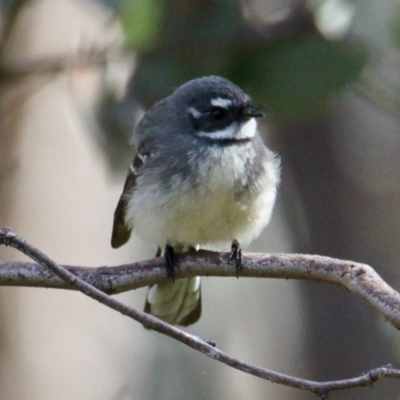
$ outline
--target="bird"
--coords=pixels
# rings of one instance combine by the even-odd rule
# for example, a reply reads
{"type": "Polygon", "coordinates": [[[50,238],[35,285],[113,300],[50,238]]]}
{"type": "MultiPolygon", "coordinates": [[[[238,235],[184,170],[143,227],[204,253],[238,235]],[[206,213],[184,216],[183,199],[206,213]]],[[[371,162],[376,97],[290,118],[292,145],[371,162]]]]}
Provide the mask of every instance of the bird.
{"type": "Polygon", "coordinates": [[[132,140],[135,151],[133,161],[128,171],[124,187],[115,211],[111,242],[112,248],[118,248],[129,240],[132,230],[144,241],[157,247],[156,256],[160,256],[163,248],[167,276],[172,279],[149,287],[145,304],[144,311],[174,325],[188,326],[197,322],[201,315],[202,305],[200,277],[175,279],[175,270],[178,265],[177,254],[198,249],[226,249],[231,246],[230,259],[234,262],[238,274],[241,266],[241,247],[259,236],[270,220],[280,179],[280,158],[264,144],[257,126],[257,119],[264,116],[264,112],[254,106],[250,96],[228,79],[217,76],[206,76],[191,80],[174,90],[170,96],[156,103],[144,115],[134,130],[132,140]]]}

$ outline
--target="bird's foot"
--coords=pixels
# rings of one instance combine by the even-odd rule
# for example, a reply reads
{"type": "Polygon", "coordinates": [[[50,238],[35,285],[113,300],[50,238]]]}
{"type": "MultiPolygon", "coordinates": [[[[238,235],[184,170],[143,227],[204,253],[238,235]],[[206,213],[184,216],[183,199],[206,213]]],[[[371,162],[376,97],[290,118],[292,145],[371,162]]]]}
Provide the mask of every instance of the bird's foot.
{"type": "Polygon", "coordinates": [[[233,240],[231,247],[231,251],[229,256],[228,263],[234,263],[235,265],[237,278],[239,278],[239,274],[240,270],[242,267],[242,251],[240,247],[239,243],[237,240],[233,240]]]}
{"type": "Polygon", "coordinates": [[[178,262],[178,258],[176,254],[173,246],[167,244],[165,247],[164,256],[167,275],[170,278],[174,281],[175,277],[175,267],[179,268],[178,262]]]}

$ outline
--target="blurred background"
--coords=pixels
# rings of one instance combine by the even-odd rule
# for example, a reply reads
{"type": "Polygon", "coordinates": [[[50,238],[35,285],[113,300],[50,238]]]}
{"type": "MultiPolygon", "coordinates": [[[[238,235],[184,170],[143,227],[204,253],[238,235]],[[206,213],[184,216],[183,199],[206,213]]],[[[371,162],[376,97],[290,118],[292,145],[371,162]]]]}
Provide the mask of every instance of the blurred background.
{"type": "MultiPolygon", "coordinates": [[[[152,257],[155,249],[134,237],[127,246],[113,251],[110,246],[112,218],[132,156],[128,141],[133,127],[144,110],[190,78],[216,73],[230,79],[247,91],[268,114],[264,120],[265,142],[282,157],[282,183],[271,225],[246,251],[311,253],[370,263],[394,289],[400,287],[400,4],[399,0],[196,0],[0,0],[0,226],[8,226],[60,263],[91,266],[114,265],[152,257]]],[[[304,400],[315,398],[309,394],[269,383],[224,366],[168,338],[150,331],[80,294],[67,291],[20,288],[0,288],[0,400],[123,400],[234,399],[304,400]]],[[[400,334],[364,303],[342,289],[323,284],[272,280],[207,278],[203,280],[203,318],[187,330],[203,338],[216,341],[218,347],[239,358],[285,373],[316,380],[344,379],[388,363],[400,367],[400,334]]],[[[400,382],[386,380],[375,387],[331,394],[332,399],[400,400],[400,382]]],[[[144,305],[145,288],[118,296],[123,301],[139,309],[144,305]]],[[[1,260],[25,260],[20,253],[0,247],[1,260]]]]}

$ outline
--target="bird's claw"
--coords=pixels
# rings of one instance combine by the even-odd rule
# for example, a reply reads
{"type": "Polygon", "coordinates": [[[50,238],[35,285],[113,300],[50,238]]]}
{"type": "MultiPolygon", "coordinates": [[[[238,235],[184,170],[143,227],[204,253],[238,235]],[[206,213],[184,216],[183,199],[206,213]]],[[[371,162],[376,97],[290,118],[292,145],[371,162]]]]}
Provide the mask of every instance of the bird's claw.
{"type": "Polygon", "coordinates": [[[237,240],[233,240],[231,247],[231,251],[229,257],[228,263],[235,263],[236,275],[238,279],[240,270],[242,267],[242,251],[239,244],[237,240]]]}
{"type": "Polygon", "coordinates": [[[165,247],[164,257],[165,259],[165,264],[168,278],[171,278],[174,282],[175,278],[175,267],[179,267],[178,263],[178,259],[174,249],[173,246],[167,244],[165,247]]]}

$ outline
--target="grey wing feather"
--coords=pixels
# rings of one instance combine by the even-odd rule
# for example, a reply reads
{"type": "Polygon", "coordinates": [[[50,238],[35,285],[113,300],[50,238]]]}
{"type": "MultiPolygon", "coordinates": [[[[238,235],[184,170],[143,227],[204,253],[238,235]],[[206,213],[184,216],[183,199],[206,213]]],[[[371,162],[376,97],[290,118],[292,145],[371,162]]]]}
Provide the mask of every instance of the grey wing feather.
{"type": "Polygon", "coordinates": [[[117,248],[123,245],[129,240],[132,229],[132,226],[126,223],[126,213],[129,202],[133,194],[139,169],[143,166],[150,153],[138,153],[135,157],[131,166],[128,172],[123,191],[115,211],[114,214],[114,220],[111,244],[113,248],[117,248]]]}
{"type": "MultiPolygon", "coordinates": [[[[151,119],[152,111],[146,113],[135,130],[133,137],[133,143],[137,149],[137,153],[129,170],[127,176],[123,191],[115,211],[114,214],[114,220],[111,244],[113,248],[118,248],[127,242],[130,237],[132,229],[132,225],[127,223],[126,218],[127,208],[130,200],[134,194],[137,177],[140,172],[140,168],[144,165],[148,157],[150,157],[155,149],[154,143],[151,137],[152,133],[149,123],[151,119]]],[[[162,104],[163,102],[158,103],[162,104]]]]}
{"type": "Polygon", "coordinates": [[[137,175],[135,170],[132,165],[128,172],[123,191],[116,208],[114,215],[113,231],[112,232],[111,244],[113,248],[117,248],[123,245],[129,240],[132,228],[132,227],[127,225],[125,218],[128,205],[130,199],[133,191],[136,184],[136,179],[137,175]]]}

